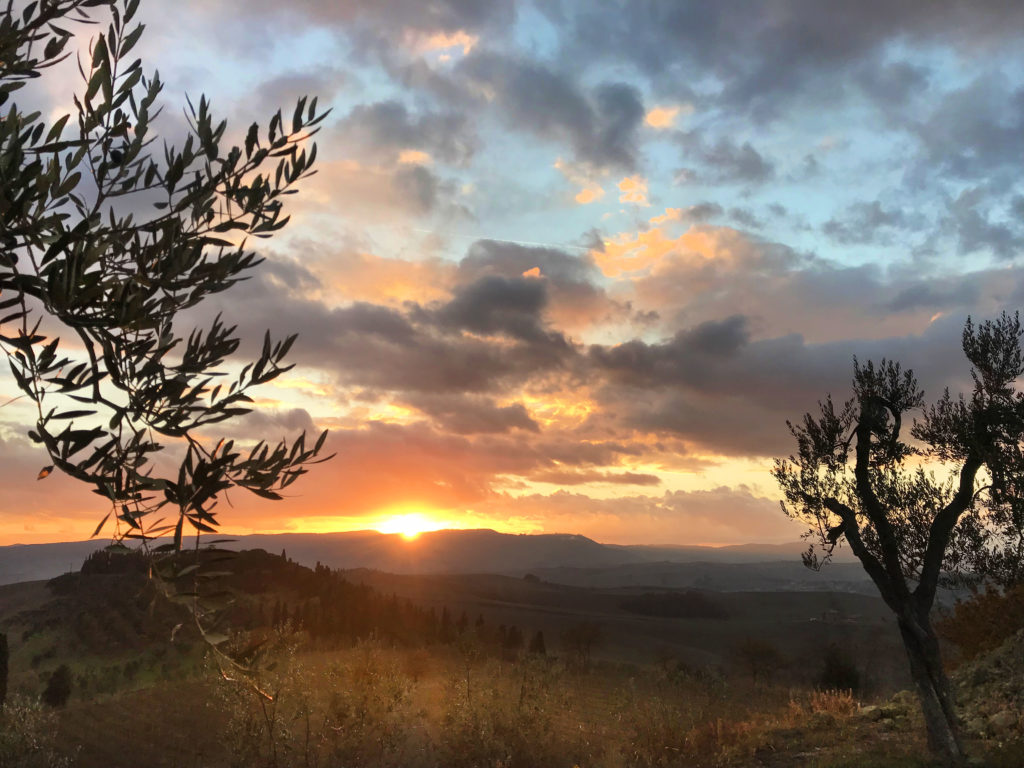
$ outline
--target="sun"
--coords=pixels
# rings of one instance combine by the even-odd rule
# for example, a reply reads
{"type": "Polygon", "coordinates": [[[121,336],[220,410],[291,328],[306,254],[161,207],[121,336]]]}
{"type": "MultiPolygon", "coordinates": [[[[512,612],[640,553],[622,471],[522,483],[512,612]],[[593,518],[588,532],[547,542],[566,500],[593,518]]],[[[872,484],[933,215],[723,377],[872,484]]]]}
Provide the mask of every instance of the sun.
{"type": "Polygon", "coordinates": [[[444,524],[432,519],[421,513],[408,513],[393,516],[384,520],[375,526],[376,530],[382,533],[399,534],[407,540],[413,540],[424,532],[437,530],[444,527],[444,524]]]}

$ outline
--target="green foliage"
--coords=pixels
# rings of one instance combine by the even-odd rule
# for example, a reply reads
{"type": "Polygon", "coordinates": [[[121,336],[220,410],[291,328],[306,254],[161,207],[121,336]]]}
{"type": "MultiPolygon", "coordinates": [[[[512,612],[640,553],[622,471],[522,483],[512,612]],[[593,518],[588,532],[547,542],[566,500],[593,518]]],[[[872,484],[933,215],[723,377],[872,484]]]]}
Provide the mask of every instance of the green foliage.
{"type": "Polygon", "coordinates": [[[55,749],[56,733],[54,714],[41,709],[38,703],[34,703],[18,697],[13,697],[0,712],[0,765],[21,768],[69,768],[73,763],[71,759],[59,755],[55,749]]]}
{"type": "Polygon", "coordinates": [[[52,708],[57,708],[65,706],[70,696],[72,687],[72,677],[70,669],[66,664],[62,664],[53,671],[41,696],[42,702],[52,708]]]}
{"type": "Polygon", "coordinates": [[[246,237],[267,238],[286,224],[282,199],[312,172],[317,148],[307,142],[325,116],[314,100],[300,99],[289,122],[276,112],[265,130],[253,123],[241,147],[225,144],[226,122],[215,120],[205,96],[187,105],[190,134],[181,147],[159,146],[151,130],[163,84],[129,56],[143,29],[134,19],[139,0],[55,0],[27,4],[21,14],[7,9],[0,16],[0,202],[0,345],[19,389],[35,407],[38,418],[28,435],[48,452],[51,463],[40,472],[41,479],[56,468],[91,485],[111,506],[94,535],[113,517],[115,536],[142,539],[171,534],[178,549],[185,526],[199,533],[216,530],[215,507],[221,494],[234,486],[274,500],[318,458],[325,438],[245,446],[210,435],[217,424],[248,412],[251,389],[288,371],[285,358],[296,337],[275,341],[267,334],[258,358],[229,380],[222,366],[239,345],[234,329],[218,316],[208,327],[182,334],[183,313],[244,278],[261,259],[246,246],[246,237]],[[25,113],[16,101],[20,88],[45,81],[47,71],[74,50],[74,28],[102,8],[109,18],[107,28],[94,36],[80,65],[84,91],[74,98],[75,113],[49,122],[40,113],[25,113]],[[79,358],[65,351],[60,334],[85,351],[79,358]]]}

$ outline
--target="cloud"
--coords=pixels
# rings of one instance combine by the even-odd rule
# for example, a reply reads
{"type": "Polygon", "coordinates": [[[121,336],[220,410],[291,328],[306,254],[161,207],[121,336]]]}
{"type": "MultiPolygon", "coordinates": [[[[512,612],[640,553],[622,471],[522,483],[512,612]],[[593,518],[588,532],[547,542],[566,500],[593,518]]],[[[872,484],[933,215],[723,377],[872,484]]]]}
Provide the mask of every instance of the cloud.
{"type": "Polygon", "coordinates": [[[704,166],[714,180],[720,183],[740,182],[745,183],[763,183],[773,178],[775,174],[774,164],[767,160],[748,142],[738,145],[728,138],[723,137],[711,144],[706,144],[690,135],[682,140],[684,148],[695,150],[695,156],[704,166]]]}
{"type": "Polygon", "coordinates": [[[1002,75],[990,75],[977,78],[963,88],[945,92],[923,121],[911,121],[909,125],[921,141],[922,154],[913,173],[924,178],[934,174],[965,180],[985,180],[991,182],[994,175],[1014,174],[1024,147],[1024,88],[1014,87],[1002,75]]]}
{"type": "Polygon", "coordinates": [[[490,53],[475,52],[458,63],[456,73],[486,102],[494,102],[511,124],[546,139],[571,145],[578,162],[597,168],[615,168],[629,171],[636,167],[638,130],[645,114],[640,92],[634,85],[618,82],[601,83],[587,95],[565,74],[532,60],[521,59],[490,53]]]}
{"type": "MultiPolygon", "coordinates": [[[[664,2],[647,3],[643,13],[636,13],[625,0],[607,4],[569,3],[566,16],[571,33],[565,36],[565,61],[625,60],[658,84],[660,98],[695,99],[692,72],[698,72],[722,86],[703,90],[695,97],[700,105],[715,106],[762,121],[782,119],[795,104],[826,104],[841,101],[850,76],[863,71],[864,65],[880,58],[897,42],[903,47],[949,46],[961,54],[1012,45],[1020,36],[1024,14],[1019,6],[1003,2],[966,6],[953,0],[922,4],[908,0],[829,4],[806,0],[775,0],[752,14],[747,4],[733,0],[699,5],[664,2]]],[[[912,86],[914,74],[897,64],[867,77],[862,84],[868,96],[889,102],[912,86]]]]}
{"type": "Polygon", "coordinates": [[[647,126],[659,130],[667,129],[674,127],[677,118],[681,113],[688,114],[693,111],[692,105],[673,105],[662,107],[653,107],[646,113],[644,121],[647,126]]]}
{"type": "Polygon", "coordinates": [[[822,227],[822,231],[836,242],[846,245],[853,244],[886,243],[893,229],[900,229],[909,225],[911,219],[899,209],[885,209],[879,201],[855,203],[847,207],[841,216],[829,219],[822,227]]]}
{"type": "Polygon", "coordinates": [[[548,300],[546,287],[543,282],[522,277],[508,278],[496,275],[488,275],[468,284],[456,288],[453,299],[437,309],[435,316],[441,325],[465,330],[484,335],[499,333],[528,342],[550,341],[554,339],[543,327],[542,314],[548,300]]]}
{"type": "Polygon", "coordinates": [[[638,175],[634,175],[622,179],[618,185],[620,192],[619,201],[625,203],[629,203],[644,207],[649,205],[648,196],[648,186],[647,179],[638,175]]]}
{"type": "Polygon", "coordinates": [[[477,139],[467,118],[463,115],[452,112],[424,112],[414,115],[400,102],[392,100],[355,106],[338,124],[337,129],[343,148],[348,154],[363,158],[368,156],[377,160],[400,160],[403,152],[418,150],[448,163],[461,164],[467,162],[476,151],[477,139]]]}
{"type": "Polygon", "coordinates": [[[520,402],[498,407],[491,398],[461,395],[433,394],[412,397],[406,402],[432,418],[441,430],[461,435],[476,434],[502,434],[514,429],[537,433],[540,426],[532,419],[527,410],[520,402]]]}
{"type": "Polygon", "coordinates": [[[391,165],[369,164],[353,160],[339,160],[321,163],[318,174],[304,188],[304,195],[296,207],[303,212],[320,212],[336,215],[338,210],[344,210],[349,217],[359,216],[365,221],[393,220],[395,212],[415,216],[423,216],[442,209],[457,211],[455,186],[426,166],[411,164],[391,165]]]}
{"type": "Polygon", "coordinates": [[[1001,259],[1011,259],[1019,256],[1024,250],[1024,232],[1014,219],[1002,221],[993,221],[982,208],[986,197],[984,188],[977,187],[964,190],[958,197],[947,204],[949,214],[946,224],[954,233],[958,242],[958,251],[962,254],[970,254],[985,249],[1001,259]]]}
{"type": "Polygon", "coordinates": [[[578,256],[558,249],[526,246],[513,243],[483,240],[473,244],[458,265],[458,279],[462,282],[471,282],[489,274],[515,279],[536,268],[544,283],[547,300],[543,308],[545,315],[554,327],[580,332],[588,328],[623,316],[627,309],[609,297],[605,289],[599,285],[600,272],[588,255],[578,256]]]}
{"type": "Polygon", "coordinates": [[[571,531],[584,524],[595,540],[628,544],[658,541],[684,541],[709,545],[748,542],[789,542],[799,536],[804,527],[785,518],[775,500],[757,495],[747,486],[719,486],[701,491],[671,491],[658,495],[620,495],[613,499],[595,498],[584,494],[562,491],[549,495],[540,494],[495,500],[492,507],[497,514],[548,530],[571,531]]]}
{"type": "Polygon", "coordinates": [[[531,474],[530,480],[534,482],[566,486],[574,486],[586,484],[604,484],[650,486],[656,486],[661,484],[661,479],[656,475],[632,472],[562,471],[556,470],[531,474]]]}
{"type": "Polygon", "coordinates": [[[672,221],[677,221],[695,223],[700,223],[719,216],[723,214],[722,206],[713,202],[703,202],[683,208],[667,208],[664,214],[653,217],[649,220],[651,224],[660,225],[672,221]]]}
{"type": "Polygon", "coordinates": [[[589,169],[575,163],[569,163],[560,158],[554,163],[554,167],[562,173],[568,181],[582,188],[574,197],[574,201],[584,206],[598,201],[604,197],[605,191],[601,184],[589,169]]]}

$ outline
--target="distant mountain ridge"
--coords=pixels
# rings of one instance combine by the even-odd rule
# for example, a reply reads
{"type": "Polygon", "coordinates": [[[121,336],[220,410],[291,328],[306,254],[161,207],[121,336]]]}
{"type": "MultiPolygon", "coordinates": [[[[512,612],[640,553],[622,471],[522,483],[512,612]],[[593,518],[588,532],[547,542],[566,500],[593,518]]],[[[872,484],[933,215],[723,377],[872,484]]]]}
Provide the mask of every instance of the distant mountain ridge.
{"type": "MultiPolygon", "coordinates": [[[[782,545],[744,545],[727,547],[607,545],[577,534],[506,534],[487,529],[426,531],[410,542],[398,534],[361,531],[318,534],[299,533],[257,534],[233,537],[230,549],[262,549],[276,553],[284,549],[292,560],[311,567],[318,562],[335,569],[373,569],[397,574],[488,573],[520,576],[533,571],[547,571],[552,581],[559,569],[611,569],[655,563],[689,563],[730,564],[768,562],[790,562],[799,566],[799,554],[806,546],[798,543],[782,545]]],[[[0,584],[51,578],[70,570],[77,570],[90,553],[103,546],[102,541],[0,546],[0,584]]]]}

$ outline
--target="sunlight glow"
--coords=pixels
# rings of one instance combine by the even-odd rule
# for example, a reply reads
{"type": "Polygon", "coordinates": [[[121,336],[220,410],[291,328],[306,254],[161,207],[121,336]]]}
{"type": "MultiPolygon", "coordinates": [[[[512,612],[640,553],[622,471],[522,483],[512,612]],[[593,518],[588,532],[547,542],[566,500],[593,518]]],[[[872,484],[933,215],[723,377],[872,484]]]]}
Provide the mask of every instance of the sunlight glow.
{"type": "Polygon", "coordinates": [[[434,520],[421,513],[408,513],[393,516],[377,524],[374,528],[379,532],[392,534],[396,533],[400,534],[407,540],[414,540],[420,533],[437,530],[447,527],[446,523],[434,520]]]}

